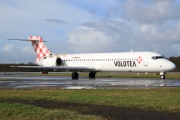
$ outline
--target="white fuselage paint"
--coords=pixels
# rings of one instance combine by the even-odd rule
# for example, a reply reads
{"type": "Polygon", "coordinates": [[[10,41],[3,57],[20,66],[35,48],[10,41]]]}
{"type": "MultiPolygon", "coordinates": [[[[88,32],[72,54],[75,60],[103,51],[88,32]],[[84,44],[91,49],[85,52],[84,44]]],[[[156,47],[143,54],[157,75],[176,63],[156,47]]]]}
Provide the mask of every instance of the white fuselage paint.
{"type": "Polygon", "coordinates": [[[79,54],[65,54],[53,55],[49,57],[46,57],[46,61],[42,60],[41,60],[37,63],[42,66],[56,66],[56,64],[52,62],[58,57],[60,57],[62,60],[62,65],[60,66],[75,67],[82,67],[80,66],[90,67],[94,68],[94,71],[109,71],[116,72],[114,71],[131,72],[165,72],[170,71],[176,68],[175,64],[164,58],[153,59],[152,57],[160,56],[162,55],[152,52],[121,52],[117,53],[99,53],[79,54]]]}

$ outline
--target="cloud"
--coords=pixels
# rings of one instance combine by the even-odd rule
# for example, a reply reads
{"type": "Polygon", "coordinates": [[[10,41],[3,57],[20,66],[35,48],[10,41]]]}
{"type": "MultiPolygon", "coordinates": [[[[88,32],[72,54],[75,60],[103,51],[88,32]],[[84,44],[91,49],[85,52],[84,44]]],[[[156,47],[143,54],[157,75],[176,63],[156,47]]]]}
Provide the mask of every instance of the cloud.
{"type": "Polygon", "coordinates": [[[33,47],[27,46],[21,47],[17,47],[12,43],[10,44],[8,44],[4,46],[2,50],[0,50],[0,57],[1,55],[0,63],[21,63],[19,62],[23,63],[35,61],[36,55],[32,48],[33,47]]]}
{"type": "Polygon", "coordinates": [[[83,24],[71,33],[69,36],[68,42],[71,47],[73,44],[73,50],[77,52],[113,52],[128,51],[133,48],[131,47],[134,45],[133,38],[135,33],[133,33],[133,29],[131,28],[129,24],[124,21],[118,19],[116,20],[100,21],[88,22],[83,24]],[[131,32],[131,36],[130,34],[131,32]]]}
{"type": "Polygon", "coordinates": [[[59,28],[59,26],[51,24],[49,23],[56,23],[61,24],[78,22],[83,22],[87,21],[92,18],[93,15],[88,14],[88,12],[83,10],[81,10],[76,6],[73,5],[66,1],[60,1],[56,0],[48,1],[39,0],[35,2],[31,2],[27,0],[21,1],[17,0],[13,0],[15,1],[7,2],[0,2],[0,9],[1,19],[0,23],[1,27],[0,30],[0,34],[6,37],[25,37],[31,34],[37,35],[41,35],[45,36],[48,32],[52,32],[51,35],[55,31],[61,30],[65,31],[70,30],[74,27],[72,26],[78,26],[73,24],[66,26],[61,26],[61,28],[59,28]],[[47,22],[43,22],[44,19],[47,22]],[[3,12],[6,11],[6,13],[3,12]],[[48,22],[49,24],[46,23],[48,22]]]}
{"type": "Polygon", "coordinates": [[[168,24],[144,23],[140,23],[136,21],[129,21],[125,19],[111,19],[107,20],[102,20],[98,21],[88,22],[81,24],[81,27],[79,27],[69,34],[69,38],[68,41],[72,47],[73,50],[77,52],[94,52],[92,51],[101,52],[113,52],[128,51],[131,49],[135,51],[149,51],[158,52],[168,56],[170,56],[172,51],[176,51],[180,50],[180,49],[176,47],[174,48],[170,47],[178,43],[180,43],[179,26],[179,22],[173,24],[176,24],[174,25],[168,24]],[[165,50],[164,49],[164,48],[169,48],[165,50]]]}
{"type": "Polygon", "coordinates": [[[180,14],[179,16],[178,12],[180,9],[180,4],[178,4],[177,5],[176,0],[152,0],[148,1],[144,0],[135,0],[137,1],[131,0],[127,0],[127,2],[125,2],[125,10],[130,17],[138,21],[138,22],[147,23],[157,22],[161,22],[165,20],[175,20],[180,18],[180,14]]]}
{"type": "Polygon", "coordinates": [[[157,41],[161,42],[165,42],[180,43],[180,33],[179,35],[180,29],[180,21],[176,22],[178,23],[174,23],[174,25],[158,24],[141,24],[140,26],[140,30],[139,39],[147,41],[157,42],[157,41]]]}
{"type": "Polygon", "coordinates": [[[68,23],[65,22],[65,21],[57,19],[48,18],[44,20],[47,22],[50,22],[63,25],[68,23]]]}
{"type": "Polygon", "coordinates": [[[11,50],[15,47],[14,46],[13,44],[8,44],[4,46],[3,50],[4,52],[8,52],[13,51],[11,50]]]}
{"type": "Polygon", "coordinates": [[[32,46],[27,46],[25,47],[19,47],[17,48],[23,52],[26,52],[31,53],[33,50],[32,46]]]}
{"type": "Polygon", "coordinates": [[[120,0],[107,1],[109,0],[101,1],[95,1],[89,0],[79,1],[75,0],[67,1],[62,1],[56,0],[48,1],[40,0],[33,2],[26,0],[21,1],[15,0],[10,2],[1,0],[0,5],[1,22],[0,20],[0,38],[1,42],[0,49],[1,49],[0,54],[3,58],[5,62],[12,61],[21,61],[30,62],[35,60],[36,56],[29,43],[21,42],[3,41],[4,38],[26,38],[30,35],[41,35],[44,40],[48,41],[47,46],[53,53],[64,53],[109,52],[120,52],[133,50],[134,51],[151,51],[160,53],[169,56],[179,56],[180,46],[179,48],[180,40],[180,2],[177,0],[126,0],[118,1],[120,0]],[[75,24],[68,24],[70,23],[77,23],[75,24]],[[6,11],[6,14],[3,12],[6,11]]]}
{"type": "Polygon", "coordinates": [[[74,52],[87,52],[102,51],[100,52],[109,51],[105,49],[109,48],[112,45],[111,42],[112,41],[110,36],[105,35],[105,33],[101,32],[94,28],[90,28],[83,26],[81,26],[79,27],[68,36],[70,36],[68,40],[68,44],[72,46],[74,46],[73,49],[74,52]]]}

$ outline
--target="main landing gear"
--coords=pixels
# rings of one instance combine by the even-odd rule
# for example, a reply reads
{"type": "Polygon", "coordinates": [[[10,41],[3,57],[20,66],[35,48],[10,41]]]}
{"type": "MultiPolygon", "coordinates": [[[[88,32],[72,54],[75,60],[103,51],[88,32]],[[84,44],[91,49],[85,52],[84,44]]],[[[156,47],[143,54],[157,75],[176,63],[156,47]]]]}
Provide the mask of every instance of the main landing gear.
{"type": "MultiPolygon", "coordinates": [[[[79,75],[75,70],[72,74],[72,79],[78,79],[79,75]]],[[[94,79],[92,78],[96,78],[95,77],[96,72],[90,72],[89,74],[89,78],[94,79]]]]}
{"type": "Polygon", "coordinates": [[[78,79],[79,75],[77,72],[73,72],[72,75],[72,79],[78,79]]]}
{"type": "Polygon", "coordinates": [[[89,74],[89,78],[95,78],[95,74],[97,73],[94,72],[90,72],[89,74]]]}

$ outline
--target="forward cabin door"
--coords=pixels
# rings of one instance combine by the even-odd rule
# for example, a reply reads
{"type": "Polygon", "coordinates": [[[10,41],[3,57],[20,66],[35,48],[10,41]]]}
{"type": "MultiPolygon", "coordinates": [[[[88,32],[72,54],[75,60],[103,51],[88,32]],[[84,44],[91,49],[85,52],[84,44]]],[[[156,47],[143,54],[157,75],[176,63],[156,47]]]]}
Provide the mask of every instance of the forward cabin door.
{"type": "Polygon", "coordinates": [[[144,60],[144,66],[148,66],[148,59],[146,57],[144,60]]]}

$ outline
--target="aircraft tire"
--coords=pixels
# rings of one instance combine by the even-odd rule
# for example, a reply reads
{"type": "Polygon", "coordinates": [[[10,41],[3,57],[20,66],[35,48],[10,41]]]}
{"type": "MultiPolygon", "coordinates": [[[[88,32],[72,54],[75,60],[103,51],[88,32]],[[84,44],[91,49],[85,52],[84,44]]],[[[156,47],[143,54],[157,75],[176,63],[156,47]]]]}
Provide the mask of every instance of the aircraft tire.
{"type": "Polygon", "coordinates": [[[95,78],[95,72],[90,72],[89,74],[89,78],[95,78]]]}
{"type": "Polygon", "coordinates": [[[161,79],[165,79],[165,75],[161,75],[160,77],[161,79]]]}
{"type": "Polygon", "coordinates": [[[73,72],[72,75],[72,79],[78,79],[79,75],[77,72],[73,72]]]}

